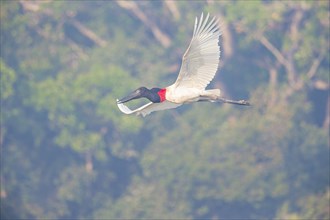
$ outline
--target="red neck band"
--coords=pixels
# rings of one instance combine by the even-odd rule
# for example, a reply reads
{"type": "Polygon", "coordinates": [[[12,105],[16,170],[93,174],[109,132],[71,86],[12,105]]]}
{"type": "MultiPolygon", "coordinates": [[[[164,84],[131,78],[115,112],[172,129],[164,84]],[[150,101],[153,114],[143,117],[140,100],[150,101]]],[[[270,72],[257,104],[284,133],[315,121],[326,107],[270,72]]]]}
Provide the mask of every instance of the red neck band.
{"type": "Polygon", "coordinates": [[[160,89],[160,92],[159,90],[158,94],[160,98],[160,102],[162,102],[166,100],[166,89],[160,89]]]}

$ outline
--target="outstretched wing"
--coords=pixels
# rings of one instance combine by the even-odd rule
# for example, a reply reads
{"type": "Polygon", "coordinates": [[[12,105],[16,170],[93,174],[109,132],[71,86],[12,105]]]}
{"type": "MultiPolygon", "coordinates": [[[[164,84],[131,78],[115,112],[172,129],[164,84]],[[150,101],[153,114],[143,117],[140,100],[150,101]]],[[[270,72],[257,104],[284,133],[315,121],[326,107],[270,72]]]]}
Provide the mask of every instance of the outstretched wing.
{"type": "Polygon", "coordinates": [[[137,115],[141,115],[144,117],[152,112],[157,111],[175,108],[181,105],[182,104],[177,104],[172,102],[166,101],[159,103],[153,103],[151,102],[144,105],[134,110],[129,109],[127,106],[122,103],[120,104],[117,103],[118,108],[124,113],[127,114],[131,114],[136,113],[137,115]]]}
{"type": "Polygon", "coordinates": [[[210,82],[214,77],[218,67],[220,55],[220,47],[218,44],[220,35],[221,35],[218,24],[218,20],[215,20],[215,17],[208,23],[209,13],[203,21],[203,14],[198,22],[197,16],[195,23],[193,37],[187,50],[184,55],[182,59],[182,63],[180,71],[177,79],[173,86],[177,87],[182,86],[182,87],[204,89],[210,82]]]}

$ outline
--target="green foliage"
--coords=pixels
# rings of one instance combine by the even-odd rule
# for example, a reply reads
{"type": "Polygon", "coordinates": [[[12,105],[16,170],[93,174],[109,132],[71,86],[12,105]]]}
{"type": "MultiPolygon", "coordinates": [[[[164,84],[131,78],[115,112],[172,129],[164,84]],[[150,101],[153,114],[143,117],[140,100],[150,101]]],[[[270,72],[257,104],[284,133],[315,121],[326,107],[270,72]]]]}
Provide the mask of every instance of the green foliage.
{"type": "Polygon", "coordinates": [[[16,79],[16,75],[14,70],[7,66],[3,61],[4,60],[0,60],[1,78],[1,100],[3,101],[10,97],[13,93],[14,92],[13,85],[16,79]]]}
{"type": "Polygon", "coordinates": [[[168,201],[173,199],[169,195],[167,190],[160,185],[150,182],[146,182],[139,178],[135,178],[131,184],[131,186],[121,198],[118,202],[114,203],[113,202],[109,202],[103,205],[99,210],[95,212],[94,218],[98,219],[103,218],[120,218],[125,219],[134,217],[135,218],[148,218],[149,216],[153,216],[153,218],[164,218],[168,219],[175,218],[186,218],[190,215],[185,214],[188,210],[186,203],[175,200],[170,203],[168,201]]]}
{"type": "MultiPolygon", "coordinates": [[[[1,218],[30,219],[109,219],[161,218],[166,219],[186,218],[191,219],[326,219],[329,215],[329,126],[326,121],[329,81],[329,4],[326,0],[313,3],[306,1],[219,1],[127,2],[131,6],[126,8],[116,2],[84,1],[1,1],[1,52],[0,56],[1,78],[1,218]],[[214,87],[225,86],[221,89],[226,96],[248,98],[253,105],[249,108],[213,103],[198,103],[176,109],[154,113],[145,118],[124,115],[117,109],[116,100],[140,86],[165,87],[174,81],[180,67],[181,57],[190,41],[194,20],[201,12],[221,15],[228,27],[228,33],[220,41],[220,45],[228,44],[232,51],[232,57],[222,59],[220,74],[214,78],[214,87]],[[170,40],[170,45],[164,48],[159,40],[166,35],[170,40]],[[275,48],[267,47],[261,36],[275,48]],[[158,36],[153,33],[152,28],[159,28],[158,36]],[[311,95],[316,91],[322,96],[311,95]]],[[[147,101],[143,100],[128,104],[135,107],[147,101]]]]}
{"type": "Polygon", "coordinates": [[[297,202],[296,206],[297,206],[299,211],[295,212],[296,211],[289,211],[290,207],[288,203],[286,203],[282,206],[277,215],[277,218],[286,219],[326,219],[330,216],[329,209],[329,198],[330,200],[329,187],[328,190],[322,193],[309,195],[301,197],[297,202]]]}

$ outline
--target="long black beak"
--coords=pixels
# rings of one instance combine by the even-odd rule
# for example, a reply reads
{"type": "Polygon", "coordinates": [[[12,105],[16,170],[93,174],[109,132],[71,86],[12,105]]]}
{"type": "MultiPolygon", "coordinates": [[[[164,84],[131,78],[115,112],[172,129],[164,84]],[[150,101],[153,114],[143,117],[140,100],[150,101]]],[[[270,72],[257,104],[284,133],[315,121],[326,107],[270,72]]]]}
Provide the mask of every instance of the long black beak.
{"type": "Polygon", "coordinates": [[[117,100],[118,105],[119,104],[127,102],[131,100],[141,98],[141,95],[136,91],[133,92],[127,96],[119,100],[117,100]]]}

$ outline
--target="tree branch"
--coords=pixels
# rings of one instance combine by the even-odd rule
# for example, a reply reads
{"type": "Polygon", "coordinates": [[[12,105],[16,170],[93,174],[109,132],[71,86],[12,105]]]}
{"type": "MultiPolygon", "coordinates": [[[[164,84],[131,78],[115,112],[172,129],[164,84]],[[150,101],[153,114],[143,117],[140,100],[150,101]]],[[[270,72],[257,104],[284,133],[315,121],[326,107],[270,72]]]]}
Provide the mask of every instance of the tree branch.
{"type": "Polygon", "coordinates": [[[277,93],[276,86],[277,88],[277,79],[278,73],[275,67],[271,67],[269,71],[269,83],[270,93],[270,97],[268,101],[268,106],[270,107],[274,106],[274,105],[276,101],[277,93]]]}
{"type": "Polygon", "coordinates": [[[259,40],[262,44],[263,45],[272,53],[279,62],[280,63],[287,68],[289,64],[288,63],[285,58],[279,50],[269,41],[268,40],[264,35],[261,35],[259,38],[259,40]]]}
{"type": "Polygon", "coordinates": [[[291,47],[287,55],[287,71],[289,83],[293,86],[297,83],[297,77],[294,59],[294,55],[298,49],[300,40],[299,31],[299,26],[301,21],[303,17],[303,11],[301,8],[297,8],[294,13],[290,27],[290,33],[291,47]]]}
{"type": "Polygon", "coordinates": [[[324,57],[324,53],[321,53],[318,58],[314,59],[312,64],[308,72],[307,73],[308,78],[310,79],[316,74],[317,70],[320,65],[320,64],[324,57]]]}
{"type": "Polygon", "coordinates": [[[99,46],[103,47],[106,46],[107,42],[106,41],[102,39],[98,36],[91,30],[78,21],[76,20],[72,20],[71,23],[74,27],[78,29],[83,35],[90,39],[94,42],[99,46]]]}
{"type": "Polygon", "coordinates": [[[135,2],[131,1],[117,1],[117,4],[121,7],[131,11],[136,17],[140,20],[149,28],[150,28],[153,34],[157,40],[161,43],[163,47],[167,48],[171,45],[171,41],[169,37],[164,33],[149,19],[148,19],[135,2]]]}
{"type": "MultiPolygon", "coordinates": [[[[285,67],[289,83],[294,90],[300,89],[304,86],[304,82],[300,79],[297,78],[296,70],[295,65],[294,55],[299,47],[300,41],[301,39],[299,35],[299,26],[303,18],[304,12],[300,7],[296,9],[291,22],[289,35],[292,44],[290,48],[286,55],[278,50],[263,34],[258,37],[260,41],[276,58],[280,64],[281,64],[285,67]]],[[[319,64],[315,63],[314,62],[310,70],[309,75],[314,74],[319,64]]]]}
{"type": "Polygon", "coordinates": [[[234,52],[234,48],[232,40],[232,33],[231,33],[228,25],[225,18],[221,15],[223,14],[217,14],[218,18],[222,21],[221,25],[222,39],[223,45],[222,43],[224,54],[224,58],[222,61],[223,64],[232,56],[234,52]]]}
{"type": "Polygon", "coordinates": [[[321,80],[315,80],[317,81],[313,82],[313,87],[320,90],[328,90],[329,88],[329,83],[325,82],[321,80]]]}
{"type": "Polygon", "coordinates": [[[175,1],[173,0],[168,0],[164,1],[164,2],[166,6],[172,14],[174,16],[175,20],[179,20],[180,18],[180,13],[178,9],[175,1]]]}

